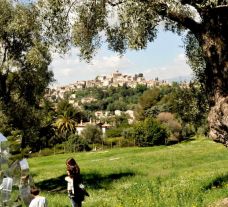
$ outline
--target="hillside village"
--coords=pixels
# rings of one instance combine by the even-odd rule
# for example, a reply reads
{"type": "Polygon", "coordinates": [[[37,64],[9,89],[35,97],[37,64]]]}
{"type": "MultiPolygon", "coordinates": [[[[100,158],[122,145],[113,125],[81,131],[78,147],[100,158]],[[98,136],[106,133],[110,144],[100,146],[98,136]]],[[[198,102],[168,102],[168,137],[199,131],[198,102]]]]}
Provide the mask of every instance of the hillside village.
{"type": "MultiPolygon", "coordinates": [[[[51,101],[55,103],[59,100],[65,98],[67,93],[69,95],[68,98],[69,103],[73,105],[74,107],[81,108],[73,92],[78,90],[95,87],[100,88],[125,86],[129,87],[134,88],[138,85],[145,85],[148,87],[163,85],[168,83],[164,81],[160,81],[156,78],[155,80],[146,80],[142,73],[136,74],[134,76],[128,75],[123,74],[117,70],[109,75],[97,76],[94,80],[76,81],[75,83],[67,85],[54,88],[49,88],[46,92],[46,97],[51,101]]],[[[106,130],[113,126],[108,123],[101,123],[101,120],[104,120],[114,116],[119,116],[123,114],[127,114],[129,124],[133,123],[134,119],[134,114],[133,110],[129,110],[125,111],[115,110],[113,115],[108,111],[94,111],[95,120],[91,120],[88,122],[81,122],[77,124],[77,130],[79,134],[80,134],[87,124],[93,124],[97,125],[101,128],[103,133],[105,134],[106,130]]],[[[79,100],[83,104],[92,102],[97,100],[93,96],[89,96],[79,100]]]]}
{"type": "MultiPolygon", "coordinates": [[[[59,87],[54,88],[50,88],[47,90],[46,97],[51,101],[55,103],[59,100],[67,98],[69,102],[73,107],[81,109],[83,104],[90,103],[98,100],[92,96],[88,96],[83,98],[79,101],[74,93],[75,91],[90,88],[98,88],[117,87],[126,86],[130,88],[135,88],[139,85],[144,85],[150,88],[156,86],[167,85],[171,84],[165,81],[159,81],[157,77],[153,80],[146,80],[142,73],[136,74],[134,76],[128,75],[123,74],[117,70],[110,75],[98,76],[93,80],[77,81],[75,83],[59,87]]],[[[107,123],[103,121],[116,116],[126,115],[128,118],[128,123],[131,124],[133,123],[135,118],[133,110],[128,110],[124,111],[116,110],[111,113],[108,111],[103,111],[99,110],[94,112],[95,119],[88,122],[81,122],[77,124],[77,130],[80,135],[81,132],[87,124],[93,124],[99,126],[105,135],[106,130],[114,126],[113,123],[107,123]]]]}
{"type": "Polygon", "coordinates": [[[145,85],[149,88],[154,86],[165,85],[170,84],[163,80],[159,81],[157,77],[153,80],[146,80],[143,75],[142,73],[136,74],[134,76],[128,75],[123,74],[117,70],[110,75],[97,76],[94,80],[92,80],[76,81],[75,83],[67,85],[54,88],[50,88],[47,90],[46,97],[47,97],[51,100],[55,100],[59,98],[63,99],[65,94],[74,91],[78,89],[82,89],[94,87],[101,87],[99,88],[106,87],[113,87],[124,86],[124,85],[128,87],[134,88],[138,85],[145,85]]]}

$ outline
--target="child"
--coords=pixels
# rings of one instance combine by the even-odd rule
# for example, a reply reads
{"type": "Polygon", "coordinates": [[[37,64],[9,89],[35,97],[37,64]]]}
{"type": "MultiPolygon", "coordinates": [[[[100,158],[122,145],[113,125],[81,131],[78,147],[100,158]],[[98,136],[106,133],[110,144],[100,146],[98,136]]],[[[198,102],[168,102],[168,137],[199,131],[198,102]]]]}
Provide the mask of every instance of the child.
{"type": "Polygon", "coordinates": [[[45,197],[39,195],[39,191],[40,192],[37,188],[31,188],[31,191],[30,191],[33,197],[34,197],[29,206],[30,207],[48,207],[47,201],[45,197]]]}

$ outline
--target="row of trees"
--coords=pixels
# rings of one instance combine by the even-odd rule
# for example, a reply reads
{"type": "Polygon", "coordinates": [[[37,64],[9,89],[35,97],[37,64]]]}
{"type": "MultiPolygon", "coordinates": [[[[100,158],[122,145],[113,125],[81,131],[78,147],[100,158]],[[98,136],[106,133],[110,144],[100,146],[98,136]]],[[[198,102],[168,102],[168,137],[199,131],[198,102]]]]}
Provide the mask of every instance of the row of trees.
{"type": "MultiPolygon", "coordinates": [[[[209,108],[206,95],[201,89],[199,84],[191,83],[188,85],[173,83],[173,85],[165,85],[145,90],[142,95],[138,95],[138,100],[134,108],[134,112],[136,119],[133,125],[128,124],[128,116],[124,115],[117,116],[105,119],[105,121],[111,124],[115,123],[115,127],[107,131],[106,138],[124,137],[125,141],[130,140],[135,140],[134,144],[141,146],[151,146],[157,144],[167,144],[178,142],[191,136],[198,132],[202,133],[206,133],[207,129],[206,119],[209,108]]],[[[38,134],[35,133],[26,140],[26,147],[30,150],[36,151],[43,148],[52,147],[57,144],[65,143],[69,146],[77,146],[77,150],[90,149],[92,144],[101,144],[104,137],[99,133],[95,133],[96,130],[100,131],[99,127],[94,127],[90,126],[82,134],[82,136],[78,136],[76,130],[76,125],[82,121],[87,123],[91,117],[91,111],[89,111],[73,107],[66,98],[55,104],[43,99],[40,109],[36,111],[42,125],[35,125],[38,134]],[[100,134],[95,138],[92,136],[97,134],[100,134]]],[[[12,143],[19,143],[25,135],[23,130],[13,129],[9,134],[12,143]]],[[[10,126],[6,123],[2,123],[1,128],[2,132],[7,133],[10,126]]],[[[19,147],[12,149],[16,152],[20,151],[21,144],[17,146],[19,147]]],[[[122,91],[122,88],[111,89],[117,91],[122,91]]],[[[85,88],[84,94],[88,94],[85,88]]],[[[129,90],[125,87],[124,91],[129,90]]],[[[96,97],[98,102],[101,100],[96,97]]],[[[24,119],[28,118],[24,115],[24,119]]],[[[129,88],[130,92],[133,89],[129,88]]]]}

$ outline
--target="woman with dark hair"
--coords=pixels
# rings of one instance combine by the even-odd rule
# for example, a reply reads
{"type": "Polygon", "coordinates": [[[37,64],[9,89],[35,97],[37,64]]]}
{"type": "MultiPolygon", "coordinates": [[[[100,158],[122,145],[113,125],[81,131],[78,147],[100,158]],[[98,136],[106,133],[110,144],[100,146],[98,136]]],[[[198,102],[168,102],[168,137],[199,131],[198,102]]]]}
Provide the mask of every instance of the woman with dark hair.
{"type": "Polygon", "coordinates": [[[67,176],[65,179],[67,182],[67,189],[69,197],[71,201],[72,207],[80,207],[82,206],[82,202],[86,194],[88,197],[88,193],[85,191],[84,186],[82,183],[82,178],[80,174],[80,169],[74,158],[68,158],[66,161],[67,176]]]}

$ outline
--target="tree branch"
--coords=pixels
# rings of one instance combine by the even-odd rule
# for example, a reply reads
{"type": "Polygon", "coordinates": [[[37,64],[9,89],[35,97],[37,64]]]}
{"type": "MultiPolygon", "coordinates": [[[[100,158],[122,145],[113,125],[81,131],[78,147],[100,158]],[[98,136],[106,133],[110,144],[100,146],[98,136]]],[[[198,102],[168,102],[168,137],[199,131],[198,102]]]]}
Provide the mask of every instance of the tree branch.
{"type": "Polygon", "coordinates": [[[174,12],[167,12],[165,16],[166,17],[173,21],[177,22],[178,23],[184,27],[190,30],[195,34],[199,32],[200,30],[200,25],[202,24],[198,23],[191,18],[182,14],[174,12]]]}
{"type": "Polygon", "coordinates": [[[220,9],[224,10],[228,9],[228,5],[219,5],[214,8],[214,9],[219,10],[217,9],[222,10],[220,9]]]}
{"type": "Polygon", "coordinates": [[[201,6],[199,5],[204,2],[201,0],[181,0],[181,4],[184,5],[189,5],[193,7],[197,10],[200,15],[203,10],[201,6]]]}
{"type": "Polygon", "coordinates": [[[78,2],[78,0],[74,0],[70,5],[67,11],[67,17],[69,17],[69,15],[70,11],[76,2],[78,2]]]}
{"type": "Polygon", "coordinates": [[[110,5],[114,7],[123,3],[123,0],[119,0],[118,2],[114,3],[110,0],[109,0],[106,2],[110,5]]]}
{"type": "Polygon", "coordinates": [[[4,52],[2,62],[0,67],[2,67],[5,61],[6,61],[7,52],[8,50],[6,46],[4,49],[4,52]]]}

